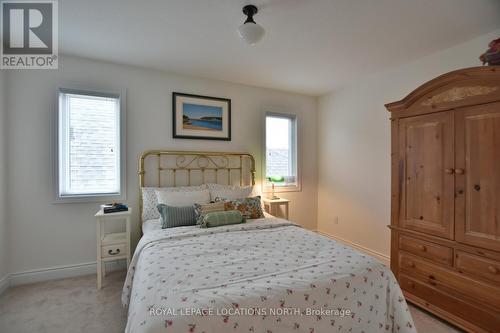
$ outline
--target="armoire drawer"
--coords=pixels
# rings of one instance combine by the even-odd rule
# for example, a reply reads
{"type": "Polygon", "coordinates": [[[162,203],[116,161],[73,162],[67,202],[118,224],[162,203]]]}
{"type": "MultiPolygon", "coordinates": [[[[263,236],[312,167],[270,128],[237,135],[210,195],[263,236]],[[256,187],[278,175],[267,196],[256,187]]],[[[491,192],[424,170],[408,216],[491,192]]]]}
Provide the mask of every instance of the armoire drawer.
{"type": "Polygon", "coordinates": [[[458,271],[471,275],[480,279],[486,280],[490,282],[495,283],[500,285],[500,262],[489,259],[472,254],[461,251],[456,251],[456,267],[458,271]]]}
{"type": "Polygon", "coordinates": [[[468,319],[472,324],[476,325],[489,332],[497,332],[500,325],[500,316],[497,312],[485,309],[485,308],[478,305],[473,305],[468,302],[449,294],[437,290],[431,286],[425,283],[406,275],[401,274],[399,278],[400,285],[403,290],[415,296],[433,306],[441,309],[455,316],[468,319]]]}
{"type": "Polygon", "coordinates": [[[494,286],[463,275],[457,272],[430,263],[415,256],[401,252],[399,255],[399,266],[402,273],[410,276],[438,289],[456,296],[460,294],[467,296],[479,302],[484,302],[500,309],[500,289],[494,286]]]}
{"type": "Polygon", "coordinates": [[[401,235],[399,239],[399,247],[400,249],[435,262],[441,264],[452,266],[453,262],[453,249],[445,246],[441,245],[406,236],[401,235]]]}

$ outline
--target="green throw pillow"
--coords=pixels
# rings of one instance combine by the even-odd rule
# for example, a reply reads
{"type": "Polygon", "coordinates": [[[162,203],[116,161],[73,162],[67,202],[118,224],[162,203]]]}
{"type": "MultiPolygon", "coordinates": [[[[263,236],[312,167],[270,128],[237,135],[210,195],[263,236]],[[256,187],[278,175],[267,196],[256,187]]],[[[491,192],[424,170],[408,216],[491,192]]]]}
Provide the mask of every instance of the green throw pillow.
{"type": "Polygon", "coordinates": [[[196,225],[196,221],[195,212],[193,206],[178,207],[170,206],[163,204],[158,204],[157,207],[161,217],[162,229],[175,227],[196,225]]]}
{"type": "Polygon", "coordinates": [[[243,223],[244,221],[242,214],[236,210],[232,210],[230,211],[214,212],[208,213],[204,216],[202,221],[200,225],[201,228],[207,228],[235,224],[243,223]]]}

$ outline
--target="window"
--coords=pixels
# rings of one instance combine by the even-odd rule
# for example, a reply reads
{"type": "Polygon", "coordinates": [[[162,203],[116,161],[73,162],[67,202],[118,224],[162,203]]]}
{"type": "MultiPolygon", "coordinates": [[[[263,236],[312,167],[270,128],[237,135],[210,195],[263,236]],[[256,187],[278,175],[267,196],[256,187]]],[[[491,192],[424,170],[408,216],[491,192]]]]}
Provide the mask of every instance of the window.
{"type": "Polygon", "coordinates": [[[118,198],[123,192],[123,184],[122,154],[121,131],[122,118],[120,94],[105,94],[59,89],[58,137],[58,199],[103,197],[118,198]]]}
{"type": "Polygon", "coordinates": [[[277,190],[298,190],[299,186],[297,162],[297,125],[296,116],[292,115],[276,114],[267,113],[266,118],[266,154],[265,165],[266,175],[265,190],[269,190],[270,184],[274,184],[277,190]]]}

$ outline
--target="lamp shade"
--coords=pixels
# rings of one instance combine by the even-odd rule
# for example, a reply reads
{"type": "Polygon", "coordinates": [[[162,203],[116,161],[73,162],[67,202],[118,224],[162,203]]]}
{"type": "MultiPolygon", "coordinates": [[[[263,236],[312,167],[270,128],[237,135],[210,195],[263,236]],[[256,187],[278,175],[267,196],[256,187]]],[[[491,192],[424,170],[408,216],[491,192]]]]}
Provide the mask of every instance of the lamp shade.
{"type": "Polygon", "coordinates": [[[256,23],[251,22],[247,22],[243,24],[238,28],[238,32],[241,38],[247,43],[251,45],[255,44],[259,41],[261,40],[264,35],[265,31],[263,27],[256,23]]]}
{"type": "Polygon", "coordinates": [[[269,182],[274,183],[283,183],[285,180],[284,176],[268,176],[267,179],[268,177],[269,182]]]}

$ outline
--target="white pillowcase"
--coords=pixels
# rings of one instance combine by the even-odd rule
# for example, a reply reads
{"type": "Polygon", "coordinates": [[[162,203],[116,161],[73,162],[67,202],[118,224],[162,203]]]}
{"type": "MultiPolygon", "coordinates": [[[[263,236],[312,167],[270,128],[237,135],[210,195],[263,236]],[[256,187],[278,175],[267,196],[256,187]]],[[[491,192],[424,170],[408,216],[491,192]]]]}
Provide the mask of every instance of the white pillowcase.
{"type": "Polygon", "coordinates": [[[207,185],[201,185],[197,186],[170,187],[143,187],[142,190],[143,207],[142,212],[142,220],[144,221],[157,219],[161,218],[157,208],[158,202],[157,198],[156,191],[177,192],[189,192],[205,190],[207,189],[207,185]]]}
{"type": "Polygon", "coordinates": [[[249,185],[250,186],[235,186],[229,185],[211,184],[207,184],[209,191],[210,189],[211,200],[215,200],[217,198],[229,200],[240,199],[250,197],[253,191],[253,186],[249,185]]]}
{"type": "Polygon", "coordinates": [[[164,204],[169,206],[180,207],[191,206],[195,204],[205,204],[210,202],[210,194],[209,190],[205,190],[184,192],[176,192],[156,190],[157,199],[159,204],[164,204]]]}

